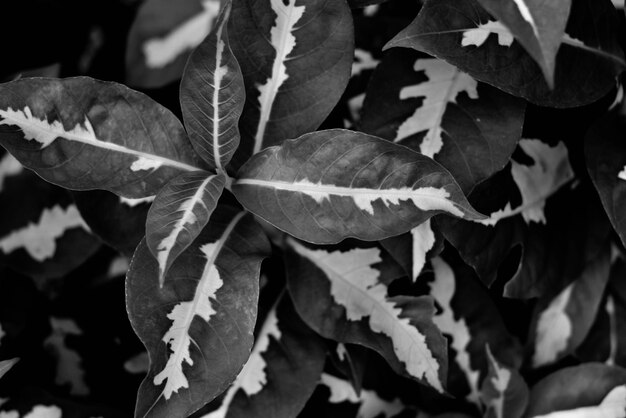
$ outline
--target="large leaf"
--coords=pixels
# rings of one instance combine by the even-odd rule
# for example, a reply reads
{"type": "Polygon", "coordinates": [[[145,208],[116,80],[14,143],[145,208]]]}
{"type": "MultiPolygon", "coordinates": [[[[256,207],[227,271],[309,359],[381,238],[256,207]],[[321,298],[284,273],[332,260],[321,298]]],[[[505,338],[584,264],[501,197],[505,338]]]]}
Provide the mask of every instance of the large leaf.
{"type": "Polygon", "coordinates": [[[236,155],[236,168],[242,165],[250,155],[266,147],[278,144],[286,139],[292,139],[317,129],[340,99],[349,79],[354,53],[354,32],[351,13],[346,1],[306,0],[273,0],[260,2],[252,0],[234,0],[229,29],[232,49],[241,67],[246,84],[246,102],[241,122],[242,143],[236,155]]]}
{"type": "Polygon", "coordinates": [[[375,71],[369,84],[363,108],[360,130],[405,145],[434,159],[448,169],[466,194],[478,183],[504,167],[509,160],[521,135],[525,106],[524,102],[488,85],[479,82],[446,62],[416,52],[396,49],[387,52],[382,62],[375,71]]]}
{"type": "Polygon", "coordinates": [[[326,353],[324,341],[301,321],[288,297],[284,296],[269,312],[262,324],[249,359],[233,384],[225,393],[218,408],[212,412],[202,418],[289,418],[297,416],[316,387],[322,373],[326,353]]]}
{"type": "Polygon", "coordinates": [[[572,0],[560,0],[547,2],[535,0],[515,0],[511,1],[485,0],[477,0],[492,16],[504,24],[532,57],[538,63],[549,86],[554,87],[554,74],[556,63],[556,57],[564,35],[572,0]]]}
{"type": "Polygon", "coordinates": [[[239,133],[238,124],[245,100],[245,90],[240,68],[231,50],[226,27],[232,4],[228,1],[225,6],[213,32],[195,49],[190,58],[181,83],[180,98],[184,121],[190,140],[196,151],[212,169],[223,169],[230,160],[239,145],[239,133]]]}
{"type": "Polygon", "coordinates": [[[218,206],[205,230],[170,268],[162,288],[159,284],[159,267],[144,241],[138,246],[127,277],[127,307],[133,327],[148,349],[150,360],[150,371],[140,387],[136,411],[136,417],[158,417],[187,416],[223,392],[236,377],[249,356],[253,341],[252,334],[257,312],[259,268],[262,258],[269,254],[269,246],[262,230],[254,221],[251,215],[228,206],[218,206]]]}
{"type": "Polygon", "coordinates": [[[397,372],[404,374],[431,386],[442,393],[444,389],[447,366],[445,348],[445,340],[433,322],[435,311],[433,301],[430,297],[388,296],[387,287],[381,275],[381,251],[377,247],[365,248],[355,248],[345,251],[320,248],[310,248],[290,238],[287,243],[293,254],[286,257],[288,276],[288,287],[297,310],[308,325],[323,336],[340,342],[362,344],[379,352],[397,372]]]}
{"type": "Polygon", "coordinates": [[[167,184],[158,194],[148,213],[146,224],[146,244],[159,263],[159,284],[163,285],[166,272],[179,255],[196,239],[208,222],[222,192],[224,187],[225,179],[223,174],[210,174],[206,172],[192,172],[178,176],[167,184]]]}
{"type": "Polygon", "coordinates": [[[173,2],[166,0],[151,0],[143,2],[139,9],[128,35],[126,51],[126,81],[129,85],[142,88],[157,88],[180,79],[183,74],[183,70],[192,50],[199,45],[210,32],[217,19],[220,8],[220,0],[180,0],[173,2]]]}
{"type": "Polygon", "coordinates": [[[197,170],[201,163],[190,145],[181,123],[171,112],[144,95],[119,84],[100,81],[85,77],[62,79],[47,79],[43,78],[23,79],[0,85],[0,144],[6,148],[25,166],[34,170],[47,181],[75,190],[104,189],[129,198],[151,197],[170,179],[183,172],[197,170]]]}
{"type": "Polygon", "coordinates": [[[257,154],[239,171],[238,179],[233,185],[233,192],[246,208],[280,229],[306,241],[317,243],[336,243],[347,237],[354,237],[364,240],[377,240],[406,232],[436,214],[442,212],[469,219],[483,218],[468,203],[459,187],[447,170],[429,158],[399,145],[366,134],[344,130],[327,130],[308,134],[257,154]]]}
{"type": "Polygon", "coordinates": [[[617,418],[622,417],[626,408],[626,370],[619,368],[597,363],[588,363],[581,365],[562,369],[548,376],[532,387],[527,410],[525,415],[529,417],[559,418],[596,417],[617,418]]]}
{"type": "Polygon", "coordinates": [[[604,207],[613,226],[617,232],[623,244],[626,245],[626,215],[624,211],[619,209],[626,206],[626,145],[623,140],[623,135],[626,124],[625,118],[614,111],[598,120],[589,130],[585,142],[585,153],[588,170],[604,207]]]}
{"type": "MultiPolygon", "coordinates": [[[[573,2],[566,34],[563,38],[565,43],[560,50],[556,61],[554,89],[549,88],[540,68],[520,44],[514,41],[513,34],[500,21],[495,21],[473,0],[427,0],[416,19],[404,30],[388,43],[387,47],[400,46],[420,50],[445,60],[478,80],[483,81],[542,106],[571,107],[593,102],[607,93],[615,84],[615,78],[624,68],[623,53],[617,42],[616,17],[608,0],[577,0],[573,2]]],[[[554,27],[557,31],[560,23],[556,22],[554,27]]]]}

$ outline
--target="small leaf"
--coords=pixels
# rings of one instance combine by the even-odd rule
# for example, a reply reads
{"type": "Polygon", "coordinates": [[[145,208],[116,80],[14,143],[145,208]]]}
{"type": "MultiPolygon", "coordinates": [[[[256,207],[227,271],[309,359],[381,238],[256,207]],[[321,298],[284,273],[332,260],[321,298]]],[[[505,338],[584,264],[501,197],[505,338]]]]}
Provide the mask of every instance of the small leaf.
{"type": "Polygon", "coordinates": [[[0,361],[0,378],[2,378],[19,360],[19,358],[14,358],[12,359],[0,361]]]}
{"type": "Polygon", "coordinates": [[[177,177],[168,183],[158,194],[148,213],[146,224],[146,242],[151,252],[157,260],[159,265],[159,284],[163,286],[165,276],[171,265],[182,252],[191,245],[207,224],[212,213],[215,208],[224,187],[225,179],[223,174],[211,174],[204,172],[191,172],[177,177]]]}
{"type": "Polygon", "coordinates": [[[486,418],[520,418],[523,414],[526,408],[528,401],[528,388],[524,380],[516,370],[502,365],[495,359],[487,344],[485,348],[489,362],[489,372],[483,381],[481,388],[481,400],[486,407],[487,411],[484,416],[486,418]]]}
{"type": "Polygon", "coordinates": [[[77,190],[106,189],[128,198],[140,198],[154,195],[169,180],[182,172],[200,170],[201,164],[189,143],[181,123],[171,112],[144,95],[119,84],[104,82],[85,77],[49,79],[42,78],[24,79],[0,85],[0,143],[22,163],[48,181],[66,188],[77,190]]]}
{"type": "Polygon", "coordinates": [[[265,148],[316,130],[338,102],[349,80],[354,54],[354,32],[351,13],[346,1],[306,0],[275,0],[260,2],[252,0],[234,0],[229,29],[231,46],[244,75],[246,87],[246,102],[240,123],[242,142],[235,158],[235,168],[240,167],[249,156],[265,148]]]}
{"type": "Polygon", "coordinates": [[[434,305],[430,297],[388,296],[387,287],[381,280],[380,271],[373,266],[381,262],[381,251],[377,248],[355,248],[345,252],[309,248],[290,238],[287,243],[295,255],[287,257],[288,287],[298,311],[307,324],[323,336],[341,342],[361,344],[379,352],[396,371],[428,384],[443,393],[447,367],[445,355],[445,340],[433,323],[434,305]]]}
{"type": "Polygon", "coordinates": [[[564,35],[572,0],[562,0],[546,2],[532,0],[516,0],[505,2],[494,0],[477,0],[481,5],[493,16],[504,24],[514,34],[516,38],[539,65],[548,84],[552,89],[554,85],[554,74],[556,63],[556,57],[564,35]]]}
{"type": "Polygon", "coordinates": [[[183,74],[183,70],[192,50],[198,46],[211,31],[217,19],[220,8],[220,0],[180,0],[173,2],[166,0],[149,0],[142,3],[128,34],[126,53],[126,82],[130,85],[141,88],[157,88],[179,80],[183,74]]]}
{"type": "Polygon", "coordinates": [[[133,327],[148,350],[151,364],[149,373],[139,389],[136,417],[160,417],[187,416],[223,392],[235,378],[248,358],[252,345],[252,334],[257,311],[259,269],[261,261],[271,251],[261,228],[245,212],[226,206],[217,206],[208,225],[189,248],[174,262],[165,278],[164,287],[159,286],[159,267],[144,241],[138,247],[127,276],[127,306],[133,327]]]}
{"type": "Polygon", "coordinates": [[[452,176],[441,166],[427,157],[406,148],[372,136],[347,130],[328,130],[308,134],[257,154],[240,170],[237,181],[233,185],[233,192],[246,208],[285,232],[304,240],[316,243],[336,243],[347,237],[354,237],[363,240],[378,240],[408,231],[434,215],[442,212],[469,219],[483,218],[468,203],[452,176]]]}
{"type": "Polygon", "coordinates": [[[243,77],[238,64],[230,48],[227,25],[232,3],[228,1],[225,5],[214,30],[193,52],[186,67],[180,87],[180,99],[184,121],[191,143],[196,151],[212,169],[223,170],[239,146],[239,135],[238,122],[244,106],[245,96],[243,77]]]}
{"type": "MultiPolygon", "coordinates": [[[[501,22],[495,20],[473,0],[427,0],[414,21],[384,47],[405,47],[415,49],[445,60],[476,79],[493,85],[509,93],[541,106],[562,107],[572,107],[594,102],[610,91],[615,85],[615,78],[626,66],[623,53],[618,45],[617,34],[617,19],[608,1],[585,0],[573,2],[567,29],[569,34],[559,39],[555,38],[561,30],[566,14],[550,20],[550,15],[532,15],[538,29],[539,37],[544,39],[542,45],[533,49],[535,58],[542,51],[545,72],[550,71],[553,50],[561,41],[565,44],[560,49],[555,63],[554,86],[550,87],[541,68],[519,43],[513,41],[513,34],[519,35],[518,26],[513,33],[501,22]],[[554,31],[547,40],[545,30],[554,31]]],[[[528,4],[532,0],[518,0],[503,2],[479,0],[483,4],[497,4],[498,9],[512,9],[522,2],[528,4]]],[[[565,1],[541,2],[532,1],[533,5],[554,8],[562,6],[565,1]]],[[[522,19],[521,14],[515,13],[517,18],[522,19]]],[[[537,34],[527,34],[536,38],[537,34]]]]}

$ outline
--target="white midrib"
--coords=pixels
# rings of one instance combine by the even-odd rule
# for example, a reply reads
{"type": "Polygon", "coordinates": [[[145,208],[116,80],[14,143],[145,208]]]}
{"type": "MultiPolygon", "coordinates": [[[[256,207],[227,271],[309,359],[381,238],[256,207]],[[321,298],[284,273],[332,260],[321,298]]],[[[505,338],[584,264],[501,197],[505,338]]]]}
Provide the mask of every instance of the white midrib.
{"type": "MultiPolygon", "coordinates": [[[[202,202],[202,198],[206,187],[209,182],[217,176],[213,175],[204,180],[193,195],[188,201],[193,202],[186,207],[181,218],[177,221],[175,226],[171,233],[163,240],[161,242],[171,237],[178,237],[182,231],[184,227],[189,221],[189,219],[193,213],[195,207],[198,202],[202,202]]],[[[165,265],[160,266],[161,271],[161,275],[165,275],[165,266],[170,253],[175,244],[175,239],[173,244],[164,248],[160,251],[167,251],[167,256],[165,259],[165,265]]],[[[163,280],[161,280],[161,286],[163,286],[163,280]]]]}
{"type": "MultiPolygon", "coordinates": [[[[95,140],[83,137],[83,136],[67,132],[60,132],[50,129],[45,129],[28,123],[23,120],[18,120],[9,116],[3,116],[4,119],[14,121],[11,125],[20,127],[26,124],[32,128],[30,129],[54,135],[58,138],[62,138],[71,141],[77,142],[96,147],[152,160],[168,166],[177,168],[188,171],[197,171],[202,169],[187,164],[163,157],[135,150],[116,144],[99,140],[95,140]]],[[[86,118],[87,123],[91,122],[86,118]]]]}
{"type": "Polygon", "coordinates": [[[221,157],[220,153],[219,134],[220,117],[219,112],[219,94],[221,89],[221,85],[223,77],[221,65],[225,45],[222,39],[222,33],[226,19],[220,24],[217,33],[217,45],[215,71],[215,82],[212,101],[213,103],[213,151],[215,164],[218,171],[222,171],[221,157]]]}
{"type": "MultiPolygon", "coordinates": [[[[270,93],[261,104],[261,110],[258,128],[255,137],[255,142],[253,150],[254,155],[261,150],[266,126],[270,116],[274,101],[280,86],[278,78],[280,69],[286,56],[283,51],[285,50],[287,38],[291,33],[290,29],[281,32],[279,47],[276,51],[277,54],[272,67],[272,74],[270,80],[270,93]]],[[[291,22],[292,18],[293,10],[295,6],[295,1],[289,3],[287,22],[291,22]]]]}
{"type": "MultiPolygon", "coordinates": [[[[197,285],[192,304],[185,317],[184,324],[185,335],[191,338],[189,335],[189,330],[193,320],[196,315],[197,307],[200,302],[201,297],[205,296],[200,290],[202,287],[202,283],[206,278],[208,276],[210,267],[213,266],[227,239],[239,221],[247,212],[241,212],[233,218],[216,244],[215,250],[210,259],[207,260],[201,278],[197,285]]],[[[184,338],[178,338],[178,343],[175,348],[170,346],[170,349],[175,360],[175,364],[182,364],[181,353],[183,352],[184,338]]]]}

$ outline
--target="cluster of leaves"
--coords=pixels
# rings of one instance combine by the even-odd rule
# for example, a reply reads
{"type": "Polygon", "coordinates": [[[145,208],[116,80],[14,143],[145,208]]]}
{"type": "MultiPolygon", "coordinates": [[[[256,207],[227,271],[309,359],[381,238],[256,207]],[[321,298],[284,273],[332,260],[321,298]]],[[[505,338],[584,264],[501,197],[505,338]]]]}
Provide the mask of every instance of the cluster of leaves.
{"type": "MultiPolygon", "coordinates": [[[[619,210],[626,201],[626,111],[621,84],[626,24],[621,6],[608,0],[431,0],[409,2],[398,0],[146,0],[142,3],[105,1],[69,34],[62,31],[54,41],[75,39],[61,55],[47,50],[1,69],[0,107],[0,185],[0,405],[0,418],[129,416],[136,396],[135,417],[451,417],[626,417],[626,296],[622,274],[626,273],[626,217],[619,210]],[[129,325],[120,306],[124,286],[129,325]]],[[[65,20],[62,7],[40,10],[43,31],[52,16],[65,20]]]]}

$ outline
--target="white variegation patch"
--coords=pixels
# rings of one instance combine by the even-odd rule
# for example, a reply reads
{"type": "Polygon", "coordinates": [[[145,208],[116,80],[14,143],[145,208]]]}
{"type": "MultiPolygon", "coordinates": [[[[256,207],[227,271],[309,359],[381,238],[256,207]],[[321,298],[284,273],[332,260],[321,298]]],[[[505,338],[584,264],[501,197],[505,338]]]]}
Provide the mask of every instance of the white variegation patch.
{"type": "MultiPolygon", "coordinates": [[[[62,411],[59,407],[55,406],[35,405],[31,411],[26,414],[21,417],[23,418],[62,418],[62,411]]],[[[8,412],[0,411],[0,418],[20,418],[20,415],[18,411],[13,410],[8,412]]]]}
{"type": "Polygon", "coordinates": [[[380,61],[374,58],[370,52],[359,48],[356,48],[354,53],[355,57],[354,61],[352,65],[351,76],[354,77],[360,75],[363,71],[372,70],[376,68],[380,61]]]}
{"type": "Polygon", "coordinates": [[[288,243],[297,253],[311,261],[325,273],[331,284],[331,295],[336,303],[345,308],[347,321],[359,321],[367,317],[372,332],[385,334],[392,342],[396,356],[405,364],[406,371],[412,376],[425,380],[437,390],[444,391],[438,375],[439,364],[427,345],[425,336],[402,315],[402,310],[387,300],[387,286],[379,281],[380,272],[371,266],[381,261],[381,257],[379,248],[353,249],[346,252],[319,250],[312,250],[289,238],[288,243]]]}
{"type": "Polygon", "coordinates": [[[397,398],[392,401],[387,401],[379,397],[377,393],[371,390],[363,389],[360,395],[357,394],[352,386],[349,382],[326,373],[322,373],[320,384],[326,386],[330,391],[329,403],[338,403],[349,402],[355,404],[360,404],[357,414],[357,418],[374,418],[379,417],[390,418],[396,416],[405,409],[404,404],[397,398]]]}
{"type": "Polygon", "coordinates": [[[203,245],[200,249],[207,261],[197,286],[193,299],[190,301],[178,303],[167,316],[173,323],[161,340],[169,346],[171,352],[164,368],[153,379],[154,385],[158,386],[165,382],[165,386],[162,393],[166,400],[183,388],[189,388],[189,383],[183,371],[183,363],[187,362],[191,367],[194,363],[190,351],[191,339],[190,332],[192,321],[198,316],[207,323],[216,312],[213,306],[212,299],[216,299],[216,293],[223,285],[223,281],[214,263],[223,245],[223,238],[216,242],[203,245]]]}
{"type": "Polygon", "coordinates": [[[479,47],[483,45],[492,33],[497,35],[499,45],[509,47],[513,44],[514,37],[510,30],[499,21],[488,21],[487,23],[481,24],[477,27],[464,31],[461,43],[463,47],[471,46],[471,45],[479,47]]]}
{"type": "Polygon", "coordinates": [[[296,6],[296,0],[270,0],[272,9],[276,15],[276,19],[270,33],[271,46],[276,50],[276,56],[273,63],[271,75],[263,85],[258,86],[259,94],[260,115],[259,122],[255,136],[255,141],[253,152],[256,153],[261,150],[266,127],[270,117],[273,105],[279,89],[289,77],[287,73],[286,62],[288,57],[296,46],[296,38],[293,33],[296,29],[296,25],[305,13],[305,6],[296,6]]]}
{"type": "Polygon", "coordinates": [[[220,145],[219,141],[220,137],[220,124],[221,120],[220,113],[221,109],[220,102],[220,95],[224,78],[228,72],[228,67],[222,65],[223,56],[225,48],[225,43],[222,37],[224,26],[227,22],[225,18],[217,30],[217,44],[216,51],[215,68],[213,72],[213,86],[212,103],[213,113],[212,124],[213,130],[212,134],[214,161],[218,171],[223,171],[220,152],[220,145]]]}
{"type": "Polygon", "coordinates": [[[404,100],[423,97],[423,102],[408,119],[403,122],[398,129],[393,142],[397,142],[420,132],[427,131],[420,145],[420,153],[432,158],[443,148],[443,130],[442,123],[448,104],[455,103],[458,95],[464,91],[472,99],[478,99],[477,82],[472,77],[460,71],[455,67],[442,60],[436,59],[418,59],[414,65],[414,71],[419,72],[424,72],[428,80],[418,84],[404,87],[400,90],[400,100],[404,100]]]}
{"type": "Polygon", "coordinates": [[[281,337],[281,332],[278,326],[278,320],[275,306],[268,314],[262,327],[249,358],[233,384],[229,388],[223,398],[222,403],[218,409],[210,413],[203,416],[202,418],[225,418],[229,408],[236,393],[240,388],[248,396],[252,396],[258,393],[264,388],[267,383],[267,378],[265,370],[267,366],[263,355],[268,349],[271,337],[278,341],[281,337]]]}
{"type": "Polygon", "coordinates": [[[0,238],[0,250],[5,254],[9,254],[16,250],[22,248],[36,261],[41,262],[53,257],[56,251],[56,240],[61,237],[69,230],[76,228],[81,228],[87,231],[90,230],[82,218],[76,206],[73,204],[66,208],[56,205],[50,209],[46,208],[42,212],[41,217],[37,223],[30,223],[26,226],[16,230],[7,235],[0,238]]]}
{"type": "Polygon", "coordinates": [[[377,14],[380,8],[380,5],[378,4],[373,4],[375,5],[370,5],[365,7],[363,10],[363,14],[368,17],[371,17],[377,14]]]}
{"type": "Polygon", "coordinates": [[[626,166],[624,166],[624,167],[618,174],[618,178],[622,180],[626,180],[626,166]]]}
{"type": "Polygon", "coordinates": [[[613,296],[609,295],[608,294],[605,309],[609,319],[609,355],[605,363],[612,366],[616,364],[616,360],[619,342],[616,318],[615,302],[614,301],[613,296]]]}
{"type": "Polygon", "coordinates": [[[612,0],[613,5],[617,8],[619,8],[623,9],[624,7],[625,1],[623,0],[612,0]]]}
{"type": "Polygon", "coordinates": [[[626,418],[626,385],[622,385],[614,388],[609,392],[598,406],[591,406],[562,411],[558,411],[543,415],[533,417],[535,418],[626,418]]]}
{"type": "Polygon", "coordinates": [[[426,262],[426,256],[428,251],[432,249],[435,243],[435,235],[432,228],[430,219],[414,228],[410,232],[412,239],[412,277],[413,281],[416,281],[422,270],[426,262]]]}
{"type": "Polygon", "coordinates": [[[348,108],[353,121],[359,121],[365,98],[366,94],[364,92],[353,97],[348,100],[348,108]]]}
{"type": "Polygon", "coordinates": [[[397,205],[402,201],[409,201],[422,211],[441,210],[463,218],[463,212],[455,206],[454,202],[448,199],[450,195],[448,191],[442,188],[428,187],[413,188],[409,187],[383,189],[379,188],[374,189],[338,186],[330,184],[314,183],[306,179],[293,182],[273,181],[252,179],[237,180],[237,184],[268,188],[303,194],[312,198],[316,203],[320,204],[326,200],[330,202],[330,197],[334,196],[350,198],[357,207],[370,215],[374,215],[373,202],[380,200],[388,207],[392,204],[397,205]]]}
{"type": "Polygon", "coordinates": [[[57,360],[57,365],[55,379],[56,384],[62,386],[68,384],[72,395],[86,396],[91,392],[84,379],[84,372],[80,355],[74,350],[66,346],[66,337],[71,336],[82,335],[82,331],[73,320],[50,317],[50,324],[53,332],[48,336],[44,342],[44,346],[53,353],[57,360]]]}
{"type": "Polygon", "coordinates": [[[177,219],[169,235],[162,240],[157,247],[157,259],[159,266],[159,281],[161,288],[163,285],[166,268],[171,252],[179,237],[186,227],[195,224],[198,220],[194,211],[198,205],[206,207],[203,200],[207,185],[217,176],[213,175],[206,178],[199,186],[194,194],[189,198],[182,201],[176,212],[181,214],[177,219]]]}
{"type": "Polygon", "coordinates": [[[2,339],[6,336],[6,332],[3,329],[1,323],[0,326],[0,346],[2,342],[2,339]]]}
{"type": "Polygon", "coordinates": [[[568,342],[572,335],[572,323],[570,318],[565,311],[570,299],[575,283],[572,283],[560,292],[540,315],[537,324],[536,331],[536,336],[533,359],[533,366],[538,367],[552,363],[558,358],[559,354],[567,348],[568,342]]]}
{"type": "Polygon", "coordinates": [[[450,343],[456,354],[454,360],[466,376],[470,392],[467,396],[467,399],[480,406],[480,397],[479,384],[480,370],[474,370],[471,365],[471,359],[468,351],[468,347],[471,341],[471,336],[469,328],[464,318],[456,319],[451,303],[455,293],[456,287],[455,276],[451,267],[442,258],[436,257],[431,260],[434,271],[434,280],[430,285],[431,291],[430,293],[441,308],[440,312],[434,316],[433,321],[443,333],[451,337],[450,343]]]}
{"type": "Polygon", "coordinates": [[[547,198],[549,197],[574,178],[574,172],[569,161],[567,148],[563,142],[559,142],[556,146],[552,147],[537,139],[523,139],[518,143],[522,149],[535,163],[529,166],[512,161],[511,174],[521,194],[522,202],[520,206],[512,208],[510,203],[500,210],[491,214],[488,219],[476,221],[482,224],[492,226],[502,219],[521,214],[524,220],[528,225],[532,222],[546,224],[546,219],[544,211],[547,198]]]}
{"type": "Polygon", "coordinates": [[[504,367],[501,367],[494,357],[488,345],[486,347],[488,359],[495,374],[491,378],[491,386],[498,392],[498,396],[496,398],[489,400],[489,403],[485,406],[494,413],[496,418],[505,418],[504,411],[505,395],[511,381],[512,373],[504,367]]]}
{"type": "Polygon", "coordinates": [[[336,349],[336,353],[340,361],[345,361],[347,357],[348,353],[345,344],[341,343],[338,343],[336,349]]]}
{"type": "Polygon", "coordinates": [[[180,55],[198,46],[202,41],[210,32],[220,10],[220,0],[204,0],[202,3],[203,10],[198,14],[185,21],[163,37],[148,39],[144,44],[142,49],[145,57],[146,66],[153,69],[160,69],[175,61],[180,55]]]}
{"type": "Polygon", "coordinates": [[[539,38],[538,28],[534,19],[527,4],[526,4],[525,0],[513,0],[517,6],[520,13],[524,20],[529,23],[536,37],[539,38]]]}
{"type": "Polygon", "coordinates": [[[18,175],[23,172],[23,167],[15,157],[8,153],[6,153],[0,160],[0,192],[2,191],[5,179],[9,177],[18,175]]]}
{"type": "Polygon", "coordinates": [[[125,362],[123,367],[128,373],[133,374],[143,374],[149,372],[149,360],[148,353],[144,351],[132,357],[125,362]]]}
{"type": "Polygon", "coordinates": [[[48,148],[58,137],[68,141],[76,142],[124,154],[139,157],[132,164],[131,170],[135,171],[158,168],[162,165],[166,165],[193,172],[199,168],[166,158],[137,151],[115,143],[99,140],[93,126],[86,116],[82,125],[78,124],[70,129],[66,129],[61,121],[55,120],[51,122],[34,116],[27,105],[23,110],[10,108],[6,109],[0,109],[0,125],[18,126],[22,130],[25,141],[34,141],[41,144],[41,149],[48,148]]]}
{"type": "Polygon", "coordinates": [[[132,208],[145,203],[151,203],[155,200],[156,196],[147,196],[149,197],[141,198],[127,198],[121,197],[119,198],[120,202],[121,203],[132,208]]]}

